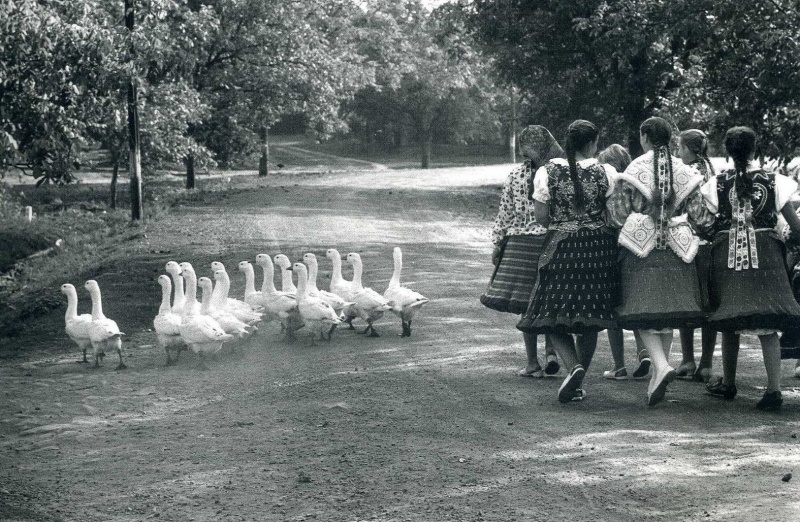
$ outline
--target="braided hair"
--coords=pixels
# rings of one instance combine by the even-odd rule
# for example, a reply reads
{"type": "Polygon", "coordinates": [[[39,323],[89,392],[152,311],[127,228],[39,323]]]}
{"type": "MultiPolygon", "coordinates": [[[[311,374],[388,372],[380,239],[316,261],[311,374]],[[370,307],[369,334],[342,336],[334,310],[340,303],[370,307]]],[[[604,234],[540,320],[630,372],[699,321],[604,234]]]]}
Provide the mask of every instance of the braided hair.
{"type": "Polygon", "coordinates": [[[690,129],[680,133],[680,143],[682,144],[698,158],[703,166],[703,173],[706,181],[717,174],[716,173],[708,156],[708,140],[706,134],[697,129],[690,129]]]}
{"type": "Polygon", "coordinates": [[[579,215],[584,213],[585,209],[585,199],[583,187],[578,176],[575,156],[577,152],[581,151],[588,145],[596,140],[599,134],[597,127],[592,123],[586,120],[575,120],[568,128],[566,135],[564,147],[570,171],[570,178],[572,182],[574,190],[574,198],[573,206],[575,213],[579,215]]]}
{"type": "Polygon", "coordinates": [[[658,213],[663,204],[671,205],[675,195],[673,184],[672,157],[669,147],[671,136],[671,127],[667,121],[659,117],[650,117],[640,125],[640,134],[647,136],[653,147],[653,171],[655,178],[655,187],[653,199],[653,212],[658,213]],[[665,161],[667,168],[667,180],[661,180],[658,166],[660,161],[665,161]]]}
{"type": "Polygon", "coordinates": [[[738,126],[730,129],[726,132],[725,139],[725,144],[726,150],[732,159],[734,164],[735,174],[735,187],[737,195],[740,200],[750,199],[754,191],[753,185],[754,183],[752,175],[748,174],[747,169],[750,157],[755,151],[757,138],[755,133],[751,128],[743,126],[738,126]]]}

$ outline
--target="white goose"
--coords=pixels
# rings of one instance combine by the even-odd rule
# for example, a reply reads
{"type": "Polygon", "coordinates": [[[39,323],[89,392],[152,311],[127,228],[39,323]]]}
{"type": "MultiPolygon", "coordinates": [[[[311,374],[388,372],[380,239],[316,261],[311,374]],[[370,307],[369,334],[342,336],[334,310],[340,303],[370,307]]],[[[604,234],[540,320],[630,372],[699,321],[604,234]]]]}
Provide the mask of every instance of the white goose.
{"type": "MultiPolygon", "coordinates": [[[[185,309],[181,317],[180,335],[184,342],[200,357],[199,369],[207,369],[204,362],[204,355],[208,353],[213,354],[221,350],[222,343],[234,339],[232,335],[226,333],[215,319],[206,314],[211,298],[210,292],[204,292],[202,304],[199,313],[189,307],[185,309]]],[[[186,282],[186,294],[189,301],[196,300],[197,286],[196,275],[188,263],[181,263],[182,274],[186,282]]]]}
{"type": "Polygon", "coordinates": [[[230,289],[230,278],[224,266],[221,262],[215,261],[211,263],[212,273],[216,282],[213,289],[211,303],[211,307],[227,311],[231,313],[240,320],[249,324],[253,324],[261,319],[261,313],[251,305],[241,300],[229,297],[230,289]],[[216,272],[221,270],[224,274],[225,278],[217,279],[216,272]]]}
{"type": "MultiPolygon", "coordinates": [[[[286,333],[287,337],[290,341],[294,339],[294,331],[303,327],[303,323],[302,319],[297,311],[297,306],[296,293],[291,293],[277,290],[274,284],[274,267],[272,259],[266,254],[258,254],[256,257],[256,263],[263,268],[263,280],[261,293],[264,306],[266,311],[273,317],[281,321],[282,328],[286,333]]],[[[286,271],[290,276],[292,272],[286,271]]]]}
{"type": "Polygon", "coordinates": [[[362,279],[363,265],[359,254],[355,253],[348,253],[347,258],[348,262],[352,264],[354,273],[352,284],[354,289],[351,299],[355,304],[355,310],[360,318],[368,323],[367,329],[359,333],[366,334],[371,337],[379,337],[379,334],[373,329],[372,323],[376,320],[382,317],[384,312],[391,310],[391,305],[388,300],[372,289],[363,287],[361,279],[362,279]]]}
{"type": "Polygon", "coordinates": [[[283,254],[279,254],[274,257],[274,264],[278,266],[281,270],[282,286],[281,290],[286,293],[292,294],[296,294],[297,290],[293,280],[291,269],[291,263],[287,256],[283,254]]]}
{"type": "Polygon", "coordinates": [[[241,261],[238,265],[238,269],[245,274],[246,283],[245,284],[244,301],[254,307],[264,307],[263,297],[262,292],[255,290],[255,280],[254,271],[252,265],[249,261],[241,261]]]}
{"type": "MultiPolygon", "coordinates": [[[[326,256],[332,263],[332,269],[330,287],[330,292],[337,295],[348,302],[353,302],[352,297],[354,290],[353,283],[344,279],[342,275],[342,258],[337,249],[327,249],[326,256]]],[[[357,315],[353,306],[343,309],[344,319],[350,330],[354,330],[352,322],[357,315]]]]}
{"type": "Polygon", "coordinates": [[[401,318],[402,330],[401,337],[411,336],[411,321],[422,306],[429,302],[428,298],[408,288],[401,286],[400,279],[402,268],[402,250],[398,247],[393,248],[394,267],[394,271],[388,286],[388,287],[382,296],[392,303],[392,312],[401,318]]]}
{"type": "Polygon", "coordinates": [[[318,297],[314,296],[310,296],[307,292],[308,286],[308,274],[307,267],[303,264],[298,262],[293,265],[293,271],[297,273],[298,278],[297,289],[297,297],[298,311],[310,334],[311,345],[315,344],[314,339],[318,333],[324,339],[330,340],[331,330],[341,323],[335,310],[328,304],[318,297]]]}
{"type": "Polygon", "coordinates": [[[318,264],[315,254],[311,253],[306,253],[303,257],[303,262],[308,266],[308,278],[307,293],[309,296],[318,297],[328,304],[340,315],[344,308],[353,303],[347,301],[338,295],[334,293],[319,289],[317,286],[318,264]]]}
{"type": "Polygon", "coordinates": [[[127,367],[122,360],[122,345],[121,338],[124,334],[119,329],[115,321],[105,317],[103,313],[101,295],[98,283],[94,280],[87,280],[84,285],[85,289],[89,292],[92,302],[92,320],[90,328],[90,337],[95,359],[95,367],[99,367],[99,355],[107,350],[115,349],[119,356],[119,364],[116,369],[123,369],[127,367]]]}
{"type": "Polygon", "coordinates": [[[170,304],[170,298],[172,287],[170,277],[165,275],[160,275],[158,281],[162,288],[162,299],[158,314],[154,318],[153,323],[159,345],[165,350],[167,357],[166,365],[170,365],[177,361],[180,353],[185,344],[180,335],[181,316],[172,311],[170,304]],[[171,357],[171,349],[175,349],[176,357],[174,362],[171,357]]]}
{"type": "Polygon", "coordinates": [[[78,299],[76,289],[72,284],[66,283],[61,286],[61,292],[67,296],[68,303],[65,318],[65,330],[70,339],[75,342],[82,351],[83,355],[83,360],[78,362],[84,363],[88,363],[86,355],[87,350],[91,345],[90,330],[92,319],[91,314],[77,314],[77,305],[78,299]]]}
{"type": "MultiPolygon", "coordinates": [[[[186,304],[187,300],[184,288],[184,280],[181,276],[181,269],[178,263],[174,261],[168,261],[165,266],[165,270],[171,275],[174,289],[174,296],[172,306],[172,311],[177,314],[181,315],[186,304]]],[[[194,311],[199,313],[200,303],[195,300],[192,305],[194,311]]]]}

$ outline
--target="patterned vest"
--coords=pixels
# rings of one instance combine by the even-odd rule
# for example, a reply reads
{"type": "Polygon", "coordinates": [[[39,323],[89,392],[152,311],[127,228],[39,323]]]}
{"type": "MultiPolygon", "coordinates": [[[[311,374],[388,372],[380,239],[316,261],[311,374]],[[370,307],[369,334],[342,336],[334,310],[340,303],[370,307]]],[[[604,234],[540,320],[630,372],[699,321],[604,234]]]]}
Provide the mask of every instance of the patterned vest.
{"type": "Polygon", "coordinates": [[[609,185],[605,170],[598,162],[586,167],[576,165],[579,181],[583,189],[585,212],[578,216],[574,210],[574,204],[575,197],[574,188],[570,175],[570,168],[562,161],[557,162],[551,161],[546,164],[546,168],[548,175],[548,186],[550,193],[550,223],[548,228],[571,232],[576,231],[580,228],[598,229],[605,224],[606,195],[609,185]]]}
{"type": "Polygon", "coordinates": [[[728,268],[739,270],[753,268],[757,269],[759,264],[755,233],[755,229],[774,229],[777,224],[775,181],[774,174],[759,170],[747,172],[753,176],[753,186],[754,192],[751,198],[741,201],[737,196],[735,185],[735,170],[725,169],[717,177],[718,214],[715,226],[718,232],[729,232],[728,268]]]}

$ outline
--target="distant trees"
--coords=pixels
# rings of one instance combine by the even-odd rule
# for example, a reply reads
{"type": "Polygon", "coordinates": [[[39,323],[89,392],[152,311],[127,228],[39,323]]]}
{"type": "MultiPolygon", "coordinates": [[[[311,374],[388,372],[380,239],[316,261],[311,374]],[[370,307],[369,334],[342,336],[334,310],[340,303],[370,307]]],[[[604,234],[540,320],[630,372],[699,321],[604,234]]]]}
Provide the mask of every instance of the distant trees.
{"type": "Polygon", "coordinates": [[[470,7],[469,24],[484,51],[495,60],[498,72],[507,81],[519,87],[536,119],[559,130],[576,117],[591,119],[604,126],[609,139],[624,141],[634,150],[638,149],[637,128],[642,119],[659,113],[686,124],[714,129],[734,123],[751,125],[785,157],[797,149],[800,130],[798,119],[798,64],[800,40],[800,4],[797,0],[773,0],[761,2],[731,2],[724,0],[588,0],[561,2],[549,0],[512,1],[475,0],[470,7]]]}

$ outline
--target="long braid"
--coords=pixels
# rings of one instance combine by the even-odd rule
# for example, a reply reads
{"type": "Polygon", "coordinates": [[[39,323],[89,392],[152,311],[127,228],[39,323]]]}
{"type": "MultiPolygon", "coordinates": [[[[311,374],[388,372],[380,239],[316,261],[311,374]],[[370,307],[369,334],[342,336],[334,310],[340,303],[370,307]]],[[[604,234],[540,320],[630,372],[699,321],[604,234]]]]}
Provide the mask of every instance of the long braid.
{"type": "Polygon", "coordinates": [[[735,175],[735,188],[738,198],[742,201],[752,198],[754,191],[754,181],[752,176],[747,171],[750,155],[755,151],[756,137],[755,132],[751,129],[747,127],[733,127],[726,132],[725,142],[726,150],[733,160],[735,175]]]}
{"type": "Polygon", "coordinates": [[[570,179],[573,185],[574,195],[573,207],[574,211],[577,215],[582,215],[585,211],[585,196],[583,188],[578,172],[576,158],[576,154],[597,139],[599,132],[596,126],[590,122],[585,120],[575,120],[568,128],[564,147],[570,172],[570,179]]]}
{"type": "Polygon", "coordinates": [[[716,172],[708,156],[708,139],[705,133],[697,129],[690,129],[680,133],[680,143],[696,156],[698,165],[706,181],[715,176],[716,172]]]}
{"type": "Polygon", "coordinates": [[[641,124],[640,133],[647,136],[653,147],[653,168],[655,187],[653,194],[653,218],[659,215],[663,206],[671,204],[675,194],[674,189],[671,153],[669,149],[669,144],[671,136],[671,128],[666,120],[658,117],[651,117],[641,124]],[[662,179],[662,175],[659,166],[663,162],[666,166],[666,179],[662,179]]]}

